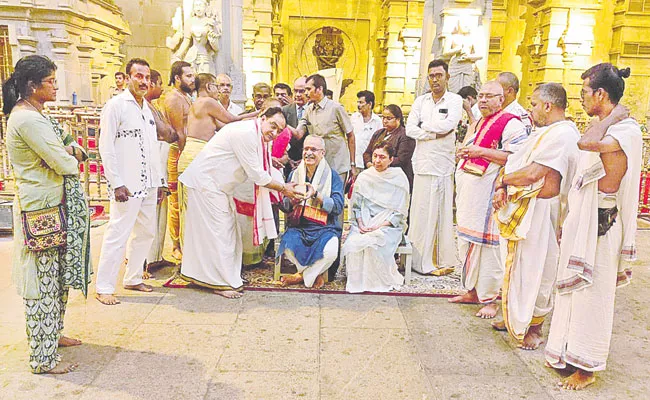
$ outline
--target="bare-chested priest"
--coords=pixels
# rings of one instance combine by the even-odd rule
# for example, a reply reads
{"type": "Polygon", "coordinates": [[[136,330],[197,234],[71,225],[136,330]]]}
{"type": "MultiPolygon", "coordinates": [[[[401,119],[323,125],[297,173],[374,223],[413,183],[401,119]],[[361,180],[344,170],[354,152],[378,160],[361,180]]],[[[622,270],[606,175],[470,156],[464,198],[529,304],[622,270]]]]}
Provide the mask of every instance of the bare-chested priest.
{"type": "Polygon", "coordinates": [[[630,68],[620,70],[607,62],[592,67],[582,74],[583,84],[581,93],[582,105],[588,115],[596,117],[577,144],[581,151],[577,171],[570,190],[568,200],[569,212],[563,225],[556,288],[555,305],[545,355],[548,365],[557,369],[573,368],[576,372],[558,382],[564,389],[579,390],[594,382],[594,372],[605,370],[612,333],[616,287],[630,282],[631,272],[625,262],[636,258],[635,238],[643,142],[639,125],[619,103],[624,91],[624,79],[630,75],[630,68]]]}
{"type": "MultiPolygon", "coordinates": [[[[199,73],[196,82],[198,98],[191,106],[188,115],[185,145],[178,161],[178,175],[182,174],[211,138],[224,126],[228,123],[256,117],[260,111],[239,115],[233,115],[220,103],[219,98],[220,93],[215,76],[209,73],[199,73]]],[[[178,189],[180,216],[180,240],[182,246],[184,225],[184,214],[186,207],[186,197],[182,183],[178,184],[178,189]]]]}
{"type": "Polygon", "coordinates": [[[551,308],[559,254],[558,234],[566,211],[566,200],[577,165],[579,132],[574,123],[566,119],[565,112],[568,101],[565,89],[559,83],[546,83],[537,87],[532,94],[530,113],[536,127],[523,147],[515,153],[509,156],[502,172],[496,181],[493,205],[497,211],[495,215],[500,232],[501,261],[505,272],[502,289],[502,304],[504,321],[492,323],[497,330],[506,329],[524,350],[535,350],[543,343],[542,325],[551,308]]]}
{"type": "Polygon", "coordinates": [[[193,67],[186,61],[177,61],[172,64],[169,84],[172,88],[165,92],[158,102],[165,119],[172,125],[178,136],[178,140],[170,146],[168,158],[168,186],[170,193],[168,200],[168,226],[170,237],[172,241],[172,256],[179,262],[182,257],[180,245],[180,221],[178,199],[178,159],[184,147],[186,139],[186,128],[189,111],[192,103],[191,95],[195,89],[195,77],[193,67]]]}
{"type": "Polygon", "coordinates": [[[497,81],[490,81],[483,85],[478,95],[478,104],[482,117],[470,126],[463,145],[457,152],[459,162],[456,171],[456,212],[458,236],[458,248],[459,258],[463,261],[462,280],[467,293],[448,300],[454,303],[479,303],[483,305],[475,316],[482,318],[494,318],[498,310],[495,301],[499,293],[503,278],[503,268],[500,261],[498,228],[493,218],[492,195],[495,179],[510,154],[515,152],[527,139],[527,129],[518,117],[503,110],[504,96],[503,88],[497,81]]]}

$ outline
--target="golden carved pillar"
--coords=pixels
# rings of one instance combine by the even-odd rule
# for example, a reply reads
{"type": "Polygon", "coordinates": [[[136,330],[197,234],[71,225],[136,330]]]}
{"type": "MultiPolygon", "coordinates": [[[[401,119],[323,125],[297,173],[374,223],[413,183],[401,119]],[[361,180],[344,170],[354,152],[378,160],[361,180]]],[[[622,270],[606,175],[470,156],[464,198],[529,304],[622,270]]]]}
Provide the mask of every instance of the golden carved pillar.
{"type": "Polygon", "coordinates": [[[382,4],[382,15],[383,25],[379,28],[382,34],[378,35],[380,53],[379,64],[383,61],[384,67],[376,75],[382,81],[375,83],[376,89],[381,91],[381,104],[396,104],[408,111],[414,98],[415,84],[418,76],[420,57],[420,43],[422,35],[423,0],[384,0],[382,4]]]}
{"type": "Polygon", "coordinates": [[[522,81],[519,99],[520,103],[525,106],[529,104],[529,98],[537,84],[548,82],[558,82],[563,84],[569,97],[569,106],[568,113],[580,121],[586,118],[580,104],[579,95],[582,82],[580,75],[593,64],[608,61],[606,55],[609,50],[612,27],[612,14],[607,3],[596,0],[571,0],[567,1],[551,0],[529,0],[526,15],[526,33],[519,49],[522,60],[522,81]]]}

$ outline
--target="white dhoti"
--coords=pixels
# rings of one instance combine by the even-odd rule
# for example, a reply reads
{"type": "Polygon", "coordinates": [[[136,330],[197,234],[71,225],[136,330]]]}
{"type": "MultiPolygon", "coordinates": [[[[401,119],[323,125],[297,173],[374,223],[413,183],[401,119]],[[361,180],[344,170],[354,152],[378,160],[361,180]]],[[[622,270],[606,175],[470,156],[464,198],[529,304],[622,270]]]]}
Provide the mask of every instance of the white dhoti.
{"type": "Polygon", "coordinates": [[[333,237],[328,241],[323,249],[323,257],[315,262],[311,265],[305,266],[301,265],[296,258],[292,250],[288,249],[284,250],[284,255],[297,267],[297,271],[302,274],[305,287],[312,287],[317,277],[321,274],[328,270],[330,266],[334,263],[338,256],[339,242],[339,238],[333,237]]]}
{"type": "Polygon", "coordinates": [[[458,237],[458,251],[460,260],[464,260],[461,279],[464,286],[467,290],[475,290],[480,303],[489,303],[493,301],[497,298],[502,285],[504,270],[500,255],[499,248],[495,246],[484,245],[471,242],[458,237]]]}
{"type": "Polygon", "coordinates": [[[181,272],[182,278],[202,286],[219,290],[238,290],[244,285],[241,278],[242,245],[241,238],[236,220],[235,206],[232,198],[219,191],[198,190],[186,186],[187,204],[184,235],[184,251],[181,272]]]}
{"type": "Polygon", "coordinates": [[[255,197],[255,184],[249,179],[235,189],[234,196],[247,210],[247,215],[238,211],[236,218],[241,238],[243,254],[243,265],[254,265],[262,262],[264,253],[266,248],[266,241],[258,246],[254,246],[254,221],[252,216],[254,207],[255,197]]]}
{"type": "Polygon", "coordinates": [[[160,204],[157,205],[156,210],[156,225],[154,239],[151,248],[147,257],[147,262],[150,263],[158,262],[163,260],[163,255],[166,232],[167,224],[167,198],[165,196],[160,204]]]}
{"type": "Polygon", "coordinates": [[[505,274],[503,282],[502,304],[503,308],[504,320],[509,331],[516,339],[523,340],[529,326],[543,324],[545,316],[552,310],[552,296],[556,277],[559,254],[559,246],[557,240],[557,225],[560,202],[559,196],[549,199],[535,199],[535,205],[531,216],[531,227],[528,231],[526,238],[518,241],[509,241],[502,238],[500,247],[502,260],[505,260],[505,274]]]}
{"type": "Polygon", "coordinates": [[[147,197],[141,198],[130,198],[125,202],[117,202],[112,200],[110,204],[110,218],[104,235],[98,267],[96,286],[97,294],[114,294],[119,270],[125,257],[125,249],[127,260],[126,270],[123,280],[124,285],[137,285],[143,282],[142,275],[144,262],[150,249],[154,238],[156,222],[155,220],[157,192],[157,188],[149,188],[147,197]]]}
{"type": "MultiPolygon", "coordinates": [[[[160,204],[157,205],[156,212],[156,226],[154,240],[151,248],[147,257],[147,263],[151,263],[163,261],[163,253],[167,227],[168,200],[166,196],[165,196],[160,204]]],[[[170,146],[169,144],[163,141],[158,141],[160,156],[160,167],[166,181],[167,179],[167,162],[170,146]]]]}
{"type": "MultiPolygon", "coordinates": [[[[564,368],[568,363],[586,371],[599,371],[605,369],[612,334],[615,292],[617,285],[623,285],[629,282],[631,272],[626,262],[636,260],[636,248],[635,241],[643,145],[641,131],[635,120],[629,118],[607,128],[606,135],[616,139],[627,158],[627,170],[620,183],[618,193],[603,193],[598,191],[598,181],[607,174],[599,154],[594,152],[585,152],[580,155],[577,171],[568,196],[568,214],[563,227],[556,287],[555,304],[545,356],[553,368],[564,368]],[[601,229],[606,229],[613,216],[613,225],[601,236],[601,229]]],[[[597,129],[599,125],[591,125],[588,129],[597,129]]]]}
{"type": "Polygon", "coordinates": [[[423,274],[428,274],[438,269],[450,267],[455,267],[458,263],[454,239],[453,216],[453,176],[437,176],[416,174],[414,178],[413,191],[410,212],[410,227],[408,235],[413,245],[413,270],[423,274]]]}
{"type": "Polygon", "coordinates": [[[551,326],[545,350],[546,360],[555,368],[564,368],[569,364],[587,371],[600,371],[605,369],[612,335],[615,294],[617,283],[617,272],[622,245],[623,229],[618,219],[605,235],[598,237],[593,275],[593,283],[589,286],[564,294],[556,293],[555,298],[555,307],[551,321],[551,326]]]}

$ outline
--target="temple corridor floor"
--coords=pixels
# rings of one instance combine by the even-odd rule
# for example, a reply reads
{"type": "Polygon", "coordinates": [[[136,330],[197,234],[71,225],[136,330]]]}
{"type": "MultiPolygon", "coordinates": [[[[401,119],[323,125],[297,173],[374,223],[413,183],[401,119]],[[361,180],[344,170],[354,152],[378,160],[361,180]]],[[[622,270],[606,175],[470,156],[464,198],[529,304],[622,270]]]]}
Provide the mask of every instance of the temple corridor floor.
{"type": "MultiPolygon", "coordinates": [[[[94,300],[94,283],[87,300],[78,292],[72,292],[65,320],[65,334],[83,340],[82,346],[60,350],[65,360],[80,362],[78,370],[65,376],[39,376],[29,373],[23,304],[11,282],[11,237],[0,238],[0,379],[0,399],[280,399],[418,399],[650,399],[650,297],[647,290],[650,282],[650,230],[638,231],[639,261],[635,262],[633,284],[617,291],[615,323],[608,369],[598,375],[597,383],[581,393],[567,392],[555,387],[560,376],[545,367],[541,349],[526,352],[517,348],[504,333],[493,331],[488,322],[474,317],[477,306],[448,304],[446,299],[351,295],[327,295],[303,293],[248,292],[239,300],[229,300],[202,290],[162,288],[167,275],[149,281],[156,287],[153,293],[118,292],[122,305],[105,307],[94,300]]],[[[103,227],[92,229],[94,264],[96,268],[103,227]]]]}

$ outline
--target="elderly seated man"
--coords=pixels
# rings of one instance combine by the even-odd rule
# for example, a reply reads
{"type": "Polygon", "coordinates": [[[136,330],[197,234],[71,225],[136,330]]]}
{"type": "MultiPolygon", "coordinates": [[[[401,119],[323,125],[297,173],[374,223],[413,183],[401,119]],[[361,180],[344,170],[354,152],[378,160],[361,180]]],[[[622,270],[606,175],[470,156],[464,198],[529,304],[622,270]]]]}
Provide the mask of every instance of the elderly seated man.
{"type": "Polygon", "coordinates": [[[290,181],[303,190],[307,199],[302,201],[285,198],[281,209],[287,214],[287,229],[282,238],[277,254],[278,258],[283,254],[297,267],[298,273],[282,277],[283,286],[304,282],[306,287],[321,288],[324,283],[323,273],[327,271],[337,258],[339,250],[339,243],[342,231],[338,216],[343,212],[344,203],[343,194],[343,184],[336,171],[330,168],[325,158],[325,143],[321,137],[310,135],[304,141],[302,161],[290,177],[290,181]]]}
{"type": "Polygon", "coordinates": [[[346,260],[347,280],[346,291],[354,293],[367,291],[384,292],[400,288],[404,281],[395,263],[394,254],[402,239],[402,235],[406,228],[406,218],[408,214],[409,196],[409,181],[400,167],[389,168],[395,155],[395,150],[388,142],[384,141],[375,145],[372,155],[372,166],[361,173],[356,180],[352,197],[352,209],[355,217],[351,219],[351,231],[341,251],[346,260]]]}

